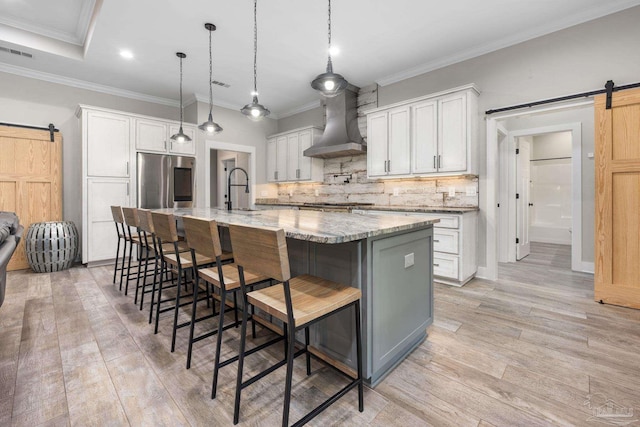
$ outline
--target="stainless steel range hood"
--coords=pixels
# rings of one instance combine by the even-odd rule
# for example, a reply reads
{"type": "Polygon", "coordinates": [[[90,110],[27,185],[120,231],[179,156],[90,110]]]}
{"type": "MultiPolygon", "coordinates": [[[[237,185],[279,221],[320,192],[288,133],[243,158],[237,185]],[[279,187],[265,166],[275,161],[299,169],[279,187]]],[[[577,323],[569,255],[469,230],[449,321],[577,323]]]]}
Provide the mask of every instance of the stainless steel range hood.
{"type": "Polygon", "coordinates": [[[366,153],[366,146],[359,131],[357,119],[357,89],[350,85],[343,93],[335,97],[326,98],[326,109],[327,121],[323,135],[319,141],[303,152],[304,156],[310,157],[329,158],[353,155],[357,155],[366,153]]]}

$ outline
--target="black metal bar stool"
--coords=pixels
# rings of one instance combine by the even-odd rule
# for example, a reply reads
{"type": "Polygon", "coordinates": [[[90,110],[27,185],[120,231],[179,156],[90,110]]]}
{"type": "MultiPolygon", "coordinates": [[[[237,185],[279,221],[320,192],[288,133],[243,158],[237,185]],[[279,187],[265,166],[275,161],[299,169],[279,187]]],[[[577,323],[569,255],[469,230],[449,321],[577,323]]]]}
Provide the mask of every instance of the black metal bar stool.
{"type": "Polygon", "coordinates": [[[115,224],[118,238],[114,270],[113,284],[115,284],[118,270],[120,273],[119,290],[122,291],[122,284],[124,276],[124,265],[126,261],[126,250],[128,239],[128,235],[125,230],[125,224],[121,206],[111,206],[112,216],[115,224]],[[118,266],[119,262],[121,241],[123,242],[122,246],[123,248],[122,261],[120,266],[118,266]]]}
{"type": "Polygon", "coordinates": [[[142,238],[140,233],[138,212],[136,208],[126,207],[122,207],[122,211],[124,220],[124,227],[127,240],[129,244],[129,251],[126,276],[125,295],[128,294],[129,281],[135,279],[136,281],[136,295],[137,293],[137,287],[140,280],[140,269],[143,252],[147,252],[145,258],[148,258],[148,246],[142,238]],[[136,248],[137,258],[137,261],[134,266],[135,272],[131,272],[134,244],[136,248]]]}
{"type": "Polygon", "coordinates": [[[250,304],[272,315],[284,323],[287,351],[285,359],[247,380],[243,381],[243,371],[246,341],[247,309],[242,311],[242,322],[234,414],[234,424],[238,423],[242,389],[252,384],[283,365],[287,365],[282,426],[288,426],[292,384],[294,358],[306,353],[307,375],[311,374],[310,366],[309,339],[308,326],[338,312],[353,307],[356,327],[357,375],[347,385],[294,424],[298,426],[306,423],[352,389],[358,387],[359,412],[363,411],[362,347],[360,309],[361,290],[346,286],[324,279],[309,275],[291,277],[285,233],[282,229],[249,227],[237,225],[229,225],[231,240],[235,261],[238,267],[240,286],[246,307],[250,304]],[[247,283],[246,270],[273,278],[284,283],[266,288],[247,292],[247,283]],[[303,349],[295,352],[295,332],[305,329],[305,344],[303,349]]]}
{"type": "MultiPolygon", "coordinates": [[[[179,249],[179,241],[176,222],[174,215],[165,213],[151,212],[152,219],[157,241],[157,247],[162,264],[157,297],[155,325],[154,333],[158,333],[159,319],[160,313],[173,310],[174,312],[171,351],[172,353],[175,349],[177,329],[190,325],[190,321],[178,324],[179,308],[192,303],[192,301],[185,302],[181,302],[181,292],[182,284],[187,285],[186,272],[193,272],[193,266],[199,266],[211,265],[215,263],[215,258],[207,257],[197,253],[194,260],[186,253],[181,253],[179,249]],[[162,295],[164,280],[163,273],[169,270],[176,271],[177,283],[177,291],[175,299],[171,298],[162,300],[162,295]],[[161,308],[161,304],[169,301],[174,301],[174,305],[167,307],[161,308]],[[164,248],[167,243],[173,245],[173,250],[165,252],[164,248]]],[[[210,301],[210,295],[208,294],[205,300],[210,301]]]]}
{"type": "MultiPolygon", "coordinates": [[[[217,334],[216,351],[212,388],[212,398],[216,397],[218,373],[220,368],[238,360],[238,356],[220,362],[220,356],[223,330],[239,326],[237,315],[238,304],[236,296],[240,290],[240,284],[237,266],[229,263],[223,264],[231,254],[223,252],[216,220],[207,220],[186,216],[183,219],[186,236],[193,257],[197,253],[216,259],[216,266],[199,269],[195,278],[194,295],[188,354],[187,359],[187,370],[190,366],[193,343],[217,334]],[[196,319],[196,304],[198,292],[198,284],[200,280],[212,285],[219,291],[219,299],[221,303],[217,329],[194,338],[194,328],[197,321],[212,317],[211,315],[196,319]],[[229,310],[233,310],[236,314],[235,321],[225,326],[224,317],[229,310]],[[227,300],[227,294],[231,294],[235,297],[233,303],[227,300]]],[[[264,275],[254,274],[245,269],[245,282],[247,286],[252,286],[272,283],[272,279],[264,275]]],[[[274,341],[266,345],[283,340],[280,336],[274,341]]],[[[255,337],[255,321],[252,325],[255,337]]]]}

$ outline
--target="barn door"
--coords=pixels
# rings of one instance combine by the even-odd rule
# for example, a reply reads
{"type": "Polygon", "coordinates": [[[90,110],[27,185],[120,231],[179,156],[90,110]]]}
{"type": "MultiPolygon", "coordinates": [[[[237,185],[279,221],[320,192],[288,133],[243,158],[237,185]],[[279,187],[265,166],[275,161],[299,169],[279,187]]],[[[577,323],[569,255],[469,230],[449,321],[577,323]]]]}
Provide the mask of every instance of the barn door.
{"type": "Polygon", "coordinates": [[[62,220],[61,157],[62,136],[58,133],[54,133],[54,142],[51,142],[49,131],[37,130],[6,126],[0,126],[0,210],[16,212],[25,228],[25,234],[9,264],[8,269],[15,270],[28,268],[24,247],[26,230],[30,224],[36,222],[62,220]]]}
{"type": "Polygon", "coordinates": [[[612,108],[606,110],[606,95],[597,96],[594,104],[595,116],[595,204],[596,208],[595,229],[595,300],[617,305],[640,308],[640,88],[613,93],[612,108]]]}

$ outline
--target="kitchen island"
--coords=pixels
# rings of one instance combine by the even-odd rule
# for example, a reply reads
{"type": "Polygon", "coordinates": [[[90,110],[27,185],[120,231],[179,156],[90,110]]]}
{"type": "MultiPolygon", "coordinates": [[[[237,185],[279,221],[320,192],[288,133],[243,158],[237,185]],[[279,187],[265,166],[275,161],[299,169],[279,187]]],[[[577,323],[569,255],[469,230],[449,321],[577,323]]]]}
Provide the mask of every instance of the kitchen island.
{"type": "MultiPolygon", "coordinates": [[[[179,208],[156,210],[160,212],[172,213],[178,217],[189,215],[205,219],[214,219],[223,227],[229,224],[283,228],[286,234],[292,274],[310,274],[362,289],[362,311],[364,375],[368,384],[374,386],[426,338],[426,328],[433,322],[433,224],[439,220],[401,216],[360,215],[344,213],[287,210],[251,211],[231,211],[209,208],[179,208]]],[[[355,368],[355,324],[351,313],[345,312],[327,319],[310,328],[311,347],[318,356],[334,361],[334,365],[348,371],[355,368]]]]}

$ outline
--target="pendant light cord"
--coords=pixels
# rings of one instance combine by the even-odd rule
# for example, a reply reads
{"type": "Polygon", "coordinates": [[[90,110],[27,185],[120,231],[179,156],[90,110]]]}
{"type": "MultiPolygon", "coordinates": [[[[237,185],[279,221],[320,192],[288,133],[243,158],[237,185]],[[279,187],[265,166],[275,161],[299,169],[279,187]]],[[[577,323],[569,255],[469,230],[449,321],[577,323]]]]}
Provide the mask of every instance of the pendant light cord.
{"type": "Polygon", "coordinates": [[[212,112],[212,34],[211,36],[212,31],[210,29],[209,32],[209,92],[210,116],[212,112]]]}
{"type": "Polygon", "coordinates": [[[183,92],[182,92],[183,72],[183,59],[184,58],[180,57],[180,88],[179,92],[180,100],[180,126],[182,129],[183,117],[183,107],[182,98],[183,92]]]}
{"type": "Polygon", "coordinates": [[[257,0],[254,0],[254,91],[255,95],[253,96],[257,96],[257,0]]]}
{"type": "Polygon", "coordinates": [[[330,54],[331,47],[331,0],[328,0],[328,39],[329,52],[328,54],[330,59],[331,53],[330,54]]]}

